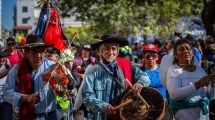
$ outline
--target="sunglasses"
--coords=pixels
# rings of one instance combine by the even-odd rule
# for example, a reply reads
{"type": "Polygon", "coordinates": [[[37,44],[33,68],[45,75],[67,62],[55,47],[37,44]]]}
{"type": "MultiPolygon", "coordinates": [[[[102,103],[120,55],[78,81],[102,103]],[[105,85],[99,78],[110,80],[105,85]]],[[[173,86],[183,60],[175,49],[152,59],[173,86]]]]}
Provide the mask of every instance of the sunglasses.
{"type": "Polygon", "coordinates": [[[150,59],[152,56],[153,60],[155,58],[157,58],[157,54],[146,54],[145,57],[146,59],[150,59]]]}
{"type": "Polygon", "coordinates": [[[14,43],[10,43],[6,45],[10,46],[14,46],[16,44],[14,43]]]}

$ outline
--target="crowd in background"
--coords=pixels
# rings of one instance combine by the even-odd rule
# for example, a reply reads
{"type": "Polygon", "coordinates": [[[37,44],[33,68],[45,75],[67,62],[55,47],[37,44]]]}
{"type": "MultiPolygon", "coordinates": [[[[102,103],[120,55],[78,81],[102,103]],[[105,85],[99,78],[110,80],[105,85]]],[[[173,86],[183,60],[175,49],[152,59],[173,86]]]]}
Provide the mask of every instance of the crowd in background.
{"type": "MultiPolygon", "coordinates": [[[[177,78],[177,74],[183,71],[176,71],[176,73],[171,72],[178,69],[177,67],[181,68],[186,69],[193,72],[195,68],[193,65],[188,68],[184,66],[183,59],[185,58],[179,58],[184,55],[178,55],[183,47],[182,53],[186,49],[192,49],[193,57],[189,59],[190,53],[186,56],[189,62],[198,67],[198,72],[194,73],[188,73],[182,77],[195,76],[196,74],[200,74],[196,79],[201,80],[201,77],[209,75],[214,72],[215,68],[215,46],[214,37],[208,36],[203,40],[196,40],[191,35],[187,35],[187,37],[183,38],[180,36],[175,36],[171,37],[167,40],[155,40],[151,43],[134,43],[131,45],[124,46],[119,49],[119,53],[118,57],[126,58],[139,68],[146,73],[151,81],[149,86],[155,88],[162,94],[164,99],[168,102],[173,102],[175,100],[183,98],[184,99],[190,93],[187,91],[187,95],[182,95],[178,97],[173,95],[183,92],[174,93],[174,86],[167,86],[174,84],[168,81],[169,78],[173,79],[177,78]],[[180,43],[177,41],[183,41],[183,39],[186,39],[184,43],[180,43]],[[177,57],[178,61],[175,61],[175,57],[177,57]],[[191,71],[190,68],[194,68],[191,71]],[[176,64],[179,66],[174,66],[176,64]]],[[[85,105],[81,102],[79,102],[83,100],[81,96],[84,84],[84,79],[86,71],[89,71],[89,66],[93,66],[99,63],[100,60],[99,55],[99,46],[95,47],[91,45],[87,44],[81,44],[74,41],[71,45],[71,49],[74,55],[74,60],[66,62],[65,65],[69,73],[69,82],[67,86],[69,93],[72,97],[72,100],[64,100],[64,97],[57,95],[54,97],[56,102],[59,113],[59,119],[64,120],[68,120],[72,115],[74,119],[77,113],[83,114],[85,118],[90,118],[90,104],[85,103],[85,105]]],[[[26,54],[24,49],[17,49],[17,44],[15,38],[7,38],[7,49],[0,51],[0,114],[1,118],[6,119],[17,119],[19,114],[16,107],[11,105],[8,100],[4,100],[4,95],[3,91],[7,76],[8,72],[16,66],[19,62],[26,54]]],[[[52,61],[57,64],[61,56],[61,52],[54,47],[49,47],[51,48],[45,49],[45,58],[52,61]]],[[[180,111],[180,113],[174,113],[175,117],[179,119],[183,116],[185,111],[180,111]]],[[[210,111],[214,114],[214,102],[211,97],[210,111]]],[[[188,90],[195,92],[191,85],[189,90],[188,87],[185,91],[188,90]]],[[[195,118],[199,118],[195,116],[184,116],[185,117],[195,118]]],[[[199,88],[202,87],[200,83],[196,83],[199,88]]],[[[199,112],[195,108],[190,111],[199,112]]],[[[186,87],[187,82],[182,82],[186,87]]],[[[213,116],[211,113],[211,120],[213,116]]],[[[36,51],[37,53],[42,51],[36,51]]],[[[174,83],[175,84],[181,84],[179,83],[174,83]]],[[[195,80],[192,82],[195,83],[195,80]]],[[[208,84],[203,85],[207,86],[208,84]]],[[[204,115],[207,113],[203,113],[204,115]]]]}

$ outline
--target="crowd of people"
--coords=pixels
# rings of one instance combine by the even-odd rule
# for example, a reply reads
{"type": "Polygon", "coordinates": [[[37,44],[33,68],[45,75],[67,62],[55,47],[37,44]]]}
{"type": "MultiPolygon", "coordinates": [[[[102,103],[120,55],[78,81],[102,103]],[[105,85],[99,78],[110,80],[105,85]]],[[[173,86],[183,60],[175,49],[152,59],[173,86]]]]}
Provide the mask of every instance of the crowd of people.
{"type": "MultiPolygon", "coordinates": [[[[141,96],[141,93],[144,88],[152,88],[157,91],[162,97],[167,109],[165,109],[172,117],[165,117],[165,119],[172,120],[204,120],[215,119],[215,103],[214,99],[215,95],[215,66],[215,43],[213,37],[208,36],[203,40],[196,40],[190,34],[185,37],[179,36],[174,36],[167,40],[156,39],[151,43],[144,43],[142,44],[137,42],[130,44],[127,39],[115,34],[106,34],[101,36],[99,41],[93,44],[80,44],[75,41],[68,41],[62,30],[56,2],[55,0],[48,0],[42,4],[42,8],[35,33],[27,36],[25,45],[18,45],[14,37],[9,37],[6,42],[7,49],[0,51],[0,120],[84,120],[120,120],[122,116],[117,108],[120,104],[124,96],[128,93],[134,94],[133,101],[140,100],[145,104],[146,111],[149,110],[153,111],[153,102],[148,105],[144,98],[152,96],[141,96]],[[65,60],[65,53],[69,59],[65,60]]],[[[147,114],[145,119],[150,119],[147,114]]]]}
{"type": "Polygon", "coordinates": [[[194,120],[198,119],[202,120],[213,119],[213,114],[214,100],[214,86],[215,76],[213,71],[208,69],[212,67],[204,67],[207,62],[213,63],[215,45],[212,37],[209,37],[204,41],[207,47],[193,46],[193,40],[190,40],[190,37],[173,39],[172,38],[160,47],[156,43],[147,43],[142,46],[141,55],[141,66],[136,66],[133,61],[120,57],[120,48],[130,45],[127,39],[113,34],[106,34],[101,37],[99,42],[89,45],[90,44],[77,45],[72,43],[70,49],[73,51],[74,59],[66,62],[62,65],[69,83],[63,85],[57,80],[61,79],[60,75],[56,78],[57,82],[53,85],[45,79],[43,75],[44,71],[52,71],[59,62],[62,52],[51,44],[45,44],[42,38],[37,35],[27,35],[26,44],[21,46],[16,44],[15,38],[7,38],[7,49],[0,51],[1,68],[0,75],[0,111],[1,119],[7,120],[12,119],[27,120],[43,120],[54,119],[58,120],[81,119],[79,118],[102,120],[108,119],[116,120],[120,119],[119,111],[115,110],[115,106],[119,105],[124,95],[129,91],[138,95],[143,87],[151,87],[160,92],[169,107],[171,112],[176,120],[194,120]],[[135,85],[130,88],[126,80],[135,85]],[[200,57],[195,54],[194,50],[198,50],[200,57]],[[71,98],[68,97],[67,92],[71,98]]]}

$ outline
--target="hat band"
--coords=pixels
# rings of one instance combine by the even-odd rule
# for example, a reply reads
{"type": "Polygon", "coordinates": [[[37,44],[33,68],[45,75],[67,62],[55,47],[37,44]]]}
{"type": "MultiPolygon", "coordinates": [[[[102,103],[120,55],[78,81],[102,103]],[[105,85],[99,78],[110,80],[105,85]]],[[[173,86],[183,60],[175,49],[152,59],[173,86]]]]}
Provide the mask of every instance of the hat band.
{"type": "Polygon", "coordinates": [[[26,47],[36,47],[40,45],[46,45],[43,43],[32,43],[30,44],[25,44],[26,47]]]}

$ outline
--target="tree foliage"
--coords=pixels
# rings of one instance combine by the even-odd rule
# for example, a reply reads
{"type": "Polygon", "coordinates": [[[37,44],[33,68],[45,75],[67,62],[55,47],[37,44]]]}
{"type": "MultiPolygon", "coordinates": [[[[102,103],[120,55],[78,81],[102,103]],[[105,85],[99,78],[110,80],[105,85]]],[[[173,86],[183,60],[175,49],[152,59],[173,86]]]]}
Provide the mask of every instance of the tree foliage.
{"type": "Polygon", "coordinates": [[[62,6],[63,16],[70,15],[77,15],[78,20],[85,21],[88,28],[90,32],[89,34],[97,35],[101,35],[107,33],[117,33],[123,36],[135,35],[141,33],[142,33],[148,36],[155,35],[153,36],[164,37],[173,34],[177,26],[178,20],[180,17],[190,15],[192,11],[199,13],[201,12],[202,6],[203,4],[201,0],[65,0],[61,2],[62,6]]]}
{"type": "Polygon", "coordinates": [[[64,28],[64,32],[67,37],[70,43],[72,40],[73,35],[74,37],[74,33],[78,33],[73,42],[77,42],[77,41],[81,43],[82,44],[88,44],[93,43],[95,36],[94,34],[91,34],[91,32],[89,28],[90,27],[86,25],[79,28],[75,27],[72,27],[64,28]]]}

